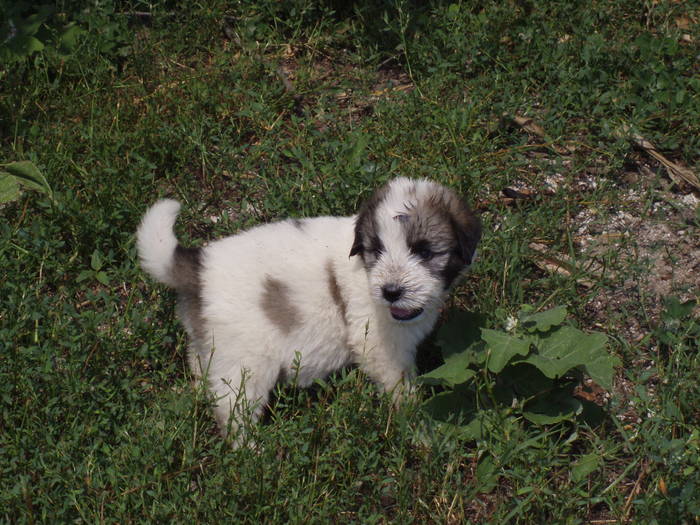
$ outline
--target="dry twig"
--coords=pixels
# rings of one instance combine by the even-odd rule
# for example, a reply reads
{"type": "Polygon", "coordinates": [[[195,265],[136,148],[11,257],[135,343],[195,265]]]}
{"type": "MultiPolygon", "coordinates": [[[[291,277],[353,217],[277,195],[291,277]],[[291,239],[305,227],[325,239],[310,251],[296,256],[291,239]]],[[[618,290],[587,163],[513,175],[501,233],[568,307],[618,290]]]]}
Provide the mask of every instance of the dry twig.
{"type": "Polygon", "coordinates": [[[641,148],[665,167],[672,181],[676,184],[682,186],[686,184],[692,187],[696,190],[700,191],[700,180],[696,174],[690,169],[670,160],[660,153],[654,144],[647,140],[639,134],[633,133],[630,138],[641,148]]]}

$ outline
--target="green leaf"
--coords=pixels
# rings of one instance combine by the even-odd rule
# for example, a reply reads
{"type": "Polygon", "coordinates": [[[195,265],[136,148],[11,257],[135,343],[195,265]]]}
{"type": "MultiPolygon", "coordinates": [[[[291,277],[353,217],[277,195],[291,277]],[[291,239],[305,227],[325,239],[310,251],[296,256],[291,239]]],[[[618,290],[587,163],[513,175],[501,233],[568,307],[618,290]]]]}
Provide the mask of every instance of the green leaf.
{"type": "Polygon", "coordinates": [[[523,412],[523,416],[530,421],[538,425],[552,424],[568,420],[581,413],[583,408],[581,402],[577,399],[571,396],[571,388],[564,388],[546,394],[533,401],[525,406],[523,412]]]}
{"type": "Polygon", "coordinates": [[[15,178],[10,174],[6,172],[0,172],[0,204],[9,202],[17,199],[19,195],[19,186],[15,178]]]}
{"type": "Polygon", "coordinates": [[[511,389],[517,398],[522,399],[528,399],[542,392],[551,390],[554,384],[553,380],[547,377],[539,370],[530,364],[520,363],[505,368],[499,376],[499,386],[511,389]]]}
{"type": "Polygon", "coordinates": [[[498,331],[487,329],[481,329],[482,339],[486,342],[488,353],[488,369],[492,372],[497,373],[501,371],[515,355],[521,355],[525,356],[529,353],[531,341],[528,339],[523,339],[498,331]]]}
{"type": "Polygon", "coordinates": [[[422,407],[433,419],[454,429],[465,439],[482,439],[490,412],[476,409],[476,392],[468,385],[458,385],[452,390],[440,393],[427,400],[422,407]]]}
{"type": "Polygon", "coordinates": [[[97,271],[101,270],[103,263],[103,261],[100,253],[99,250],[94,250],[91,256],[91,268],[96,271],[97,271]]]}
{"type": "Polygon", "coordinates": [[[477,313],[461,311],[451,312],[448,321],[438,330],[436,344],[440,347],[443,359],[447,362],[452,355],[460,354],[477,342],[481,340],[481,328],[485,323],[485,316],[477,313]]]}
{"type": "Polygon", "coordinates": [[[19,35],[7,42],[7,45],[10,50],[17,55],[24,57],[28,56],[35,52],[41,51],[44,47],[44,44],[39,40],[33,36],[29,35],[19,35]]]}
{"type": "Polygon", "coordinates": [[[109,279],[106,273],[102,271],[100,271],[95,274],[95,279],[96,277],[97,281],[106,286],[110,285],[109,284],[109,279]]]}
{"type": "Polygon", "coordinates": [[[587,374],[598,384],[607,390],[611,390],[614,373],[614,367],[620,364],[619,359],[610,354],[606,351],[607,341],[608,337],[604,334],[597,333],[593,334],[589,334],[586,341],[589,345],[589,353],[588,358],[584,366],[587,374]]]}
{"type": "Polygon", "coordinates": [[[543,374],[552,379],[561,377],[572,368],[586,364],[594,350],[601,340],[596,336],[586,334],[573,327],[565,326],[543,337],[538,337],[535,344],[538,351],[518,362],[528,363],[537,367],[543,374]]]}
{"type": "Polygon", "coordinates": [[[580,418],[584,421],[591,427],[599,427],[606,419],[606,412],[603,407],[600,406],[593,402],[585,400],[580,400],[582,405],[582,410],[580,418]]]}
{"type": "Polygon", "coordinates": [[[78,39],[85,31],[75,24],[70,24],[63,32],[60,36],[59,39],[60,44],[59,49],[62,54],[66,54],[71,52],[77,47],[78,39]]]}
{"type": "Polygon", "coordinates": [[[484,362],[485,358],[485,353],[483,350],[483,342],[479,341],[474,343],[468,348],[460,353],[448,355],[443,365],[423,375],[418,378],[421,383],[434,385],[451,386],[457,385],[467,381],[476,375],[475,371],[468,368],[472,365],[478,365],[484,362]]]}
{"type": "MultiPolygon", "coordinates": [[[[693,311],[697,303],[695,300],[691,300],[681,303],[679,299],[673,295],[664,300],[665,310],[662,315],[665,321],[678,320],[682,320],[690,315],[693,311]]],[[[699,206],[698,210],[700,210],[699,206]]]]}
{"type": "Polygon", "coordinates": [[[418,380],[422,383],[435,385],[452,386],[466,382],[474,376],[476,372],[468,367],[472,362],[470,352],[466,351],[463,353],[454,357],[441,366],[429,372],[418,377],[418,380]]]}
{"type": "Polygon", "coordinates": [[[602,461],[602,457],[595,453],[590,453],[579,458],[572,466],[571,472],[570,474],[573,481],[579,482],[585,479],[601,465],[602,461]]]}
{"type": "Polygon", "coordinates": [[[435,395],[424,403],[423,408],[429,412],[434,419],[455,424],[461,424],[463,419],[472,416],[475,410],[475,405],[473,399],[471,399],[460,388],[448,391],[435,395]]]}
{"type": "Polygon", "coordinates": [[[494,458],[490,455],[486,453],[479,461],[476,468],[476,479],[479,484],[479,490],[484,493],[489,493],[497,486],[498,478],[498,474],[494,458]]]}
{"type": "Polygon", "coordinates": [[[16,178],[17,182],[27,187],[47,194],[51,196],[52,192],[50,187],[47,181],[43,175],[33,163],[29,161],[21,161],[17,162],[14,162],[4,165],[4,169],[9,173],[16,178]]]}
{"type": "Polygon", "coordinates": [[[52,15],[55,10],[55,8],[47,4],[39,6],[38,12],[28,16],[23,20],[17,24],[19,31],[27,35],[31,35],[35,34],[43,23],[52,15]]]}
{"type": "Polygon", "coordinates": [[[587,334],[573,327],[562,327],[550,336],[540,339],[541,343],[538,347],[538,354],[531,356],[524,361],[535,365],[546,375],[551,378],[561,377],[569,370],[578,366],[582,366],[590,377],[602,387],[608,390],[612,389],[612,382],[614,371],[614,366],[618,363],[617,359],[606,351],[608,337],[604,334],[595,332],[587,334]]]}
{"type": "Polygon", "coordinates": [[[567,312],[566,306],[559,306],[546,311],[537,313],[529,313],[526,309],[521,309],[520,318],[522,326],[531,332],[536,331],[545,332],[550,330],[553,326],[557,326],[562,324],[566,318],[567,312]]]}

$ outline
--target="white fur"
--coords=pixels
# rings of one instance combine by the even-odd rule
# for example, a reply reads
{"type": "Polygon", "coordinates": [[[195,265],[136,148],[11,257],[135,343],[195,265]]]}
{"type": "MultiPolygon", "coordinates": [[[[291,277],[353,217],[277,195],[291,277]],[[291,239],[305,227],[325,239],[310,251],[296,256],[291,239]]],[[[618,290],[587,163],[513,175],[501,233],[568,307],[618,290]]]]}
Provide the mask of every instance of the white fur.
{"type": "MultiPolygon", "coordinates": [[[[179,313],[190,335],[191,363],[197,373],[203,372],[216,399],[215,412],[223,430],[229,422],[236,429],[242,405],[252,406],[254,419],[260,414],[276,381],[281,378],[293,379],[303,387],[348,364],[356,363],[385,391],[390,391],[412,379],[416,347],[433,328],[447,292],[442,281],[431,274],[410,251],[398,216],[409,212],[412,199],[424,197],[440,187],[434,183],[401,178],[393,180],[387,194],[375,211],[377,230],[386,250],[368,270],[360,256],[348,257],[355,235],[356,216],[303,219],[300,226],[288,221],[262,225],[212,243],[202,249],[199,276],[198,315],[191,315],[186,307],[179,313]],[[409,310],[424,309],[420,316],[408,321],[396,321],[391,315],[388,301],[382,297],[382,287],[388,284],[404,287],[405,293],[393,306],[409,310]],[[294,323],[285,329],[284,320],[272,321],[268,308],[290,309],[294,323]],[[331,271],[345,307],[341,308],[329,285],[331,271]],[[264,298],[266,282],[284,283],[282,288],[264,298]]],[[[147,212],[138,231],[138,248],[143,268],[159,281],[177,288],[178,283],[173,271],[173,259],[177,241],[171,231],[180,205],[175,201],[165,200],[157,203],[147,212]]]]}
{"type": "Polygon", "coordinates": [[[176,200],[164,199],[152,206],[144,217],[137,234],[137,247],[140,257],[142,268],[157,280],[172,287],[176,286],[171,271],[173,256],[178,243],[172,229],[180,209],[180,205],[176,200]]]}

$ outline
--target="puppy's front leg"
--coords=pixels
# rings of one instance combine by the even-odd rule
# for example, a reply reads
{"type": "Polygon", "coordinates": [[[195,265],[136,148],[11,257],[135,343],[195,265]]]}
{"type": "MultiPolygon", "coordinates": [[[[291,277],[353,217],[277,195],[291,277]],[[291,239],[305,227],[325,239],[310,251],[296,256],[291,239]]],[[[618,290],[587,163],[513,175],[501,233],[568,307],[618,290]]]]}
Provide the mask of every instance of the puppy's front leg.
{"type": "Polygon", "coordinates": [[[415,380],[416,374],[413,366],[411,369],[404,372],[400,380],[395,385],[391,391],[393,401],[396,406],[416,399],[417,391],[415,380]]]}
{"type": "Polygon", "coordinates": [[[415,386],[415,368],[413,362],[399,362],[395,360],[383,359],[376,361],[374,360],[363,363],[361,367],[379,387],[383,392],[391,393],[395,406],[411,399],[415,396],[416,389],[415,386]]]}

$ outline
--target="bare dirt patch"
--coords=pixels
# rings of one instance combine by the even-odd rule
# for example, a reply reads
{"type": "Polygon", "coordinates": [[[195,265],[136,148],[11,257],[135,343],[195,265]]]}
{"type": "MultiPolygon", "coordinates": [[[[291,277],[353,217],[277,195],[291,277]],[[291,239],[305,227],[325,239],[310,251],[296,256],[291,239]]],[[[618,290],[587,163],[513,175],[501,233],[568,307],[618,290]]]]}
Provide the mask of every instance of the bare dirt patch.
{"type": "MultiPolygon", "coordinates": [[[[603,200],[596,198],[571,218],[576,256],[574,261],[566,255],[546,252],[546,245],[533,246],[535,264],[545,271],[569,276],[581,269],[604,284],[585,306],[593,326],[611,331],[633,344],[642,340],[657,323],[667,297],[676,296],[682,301],[698,298],[700,291],[700,194],[697,184],[697,176],[693,170],[669,159],[642,137],[633,134],[630,138],[636,150],[631,151],[627,171],[620,174],[610,173],[603,159],[592,159],[591,166],[578,172],[566,172],[573,169],[572,155],[579,149],[573,144],[544,144],[546,133],[533,119],[515,115],[504,115],[502,123],[520,128],[530,136],[529,144],[536,147],[524,154],[533,160],[523,181],[514,181],[512,187],[503,189],[501,196],[490,198],[508,205],[521,203],[537,196],[544,197],[560,192],[582,195],[599,189],[601,174],[618,181],[603,200]],[[560,165],[559,172],[529,176],[542,162],[560,165]]],[[[593,288],[593,279],[576,279],[583,288],[593,288]]]]}
{"type": "Polygon", "coordinates": [[[700,199],[692,193],[684,194],[670,190],[648,192],[643,188],[620,188],[617,201],[603,215],[589,208],[581,210],[573,221],[578,225],[575,240],[583,258],[607,262],[612,267],[605,277],[611,281],[586,307],[601,324],[616,327],[619,334],[632,343],[641,341],[657,321],[665,299],[673,295],[684,301],[697,297],[700,281],[700,239],[696,217],[700,199]]]}

